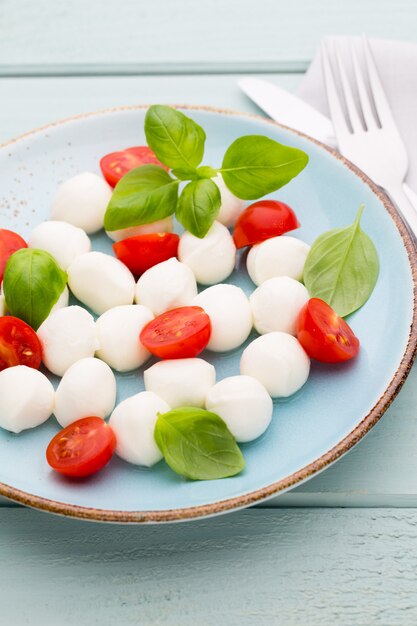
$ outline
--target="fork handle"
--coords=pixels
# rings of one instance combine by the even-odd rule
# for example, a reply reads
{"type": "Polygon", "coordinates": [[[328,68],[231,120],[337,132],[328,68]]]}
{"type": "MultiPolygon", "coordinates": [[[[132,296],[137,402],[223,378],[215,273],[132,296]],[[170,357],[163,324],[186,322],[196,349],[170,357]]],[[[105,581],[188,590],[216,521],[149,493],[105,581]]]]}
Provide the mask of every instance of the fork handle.
{"type": "Polygon", "coordinates": [[[401,186],[395,187],[385,188],[385,191],[396,206],[409,229],[414,236],[417,237],[417,211],[404,191],[402,184],[401,186]]]}

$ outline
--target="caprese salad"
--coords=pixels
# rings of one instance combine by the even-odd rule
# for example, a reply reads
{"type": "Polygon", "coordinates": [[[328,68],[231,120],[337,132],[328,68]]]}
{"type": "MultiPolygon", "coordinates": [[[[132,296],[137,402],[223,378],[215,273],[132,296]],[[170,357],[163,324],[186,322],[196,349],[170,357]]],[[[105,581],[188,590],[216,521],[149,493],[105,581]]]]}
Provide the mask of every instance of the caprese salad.
{"type": "Polygon", "coordinates": [[[46,460],[53,469],[71,478],[93,475],[109,462],[114,453],[129,463],[150,467],[164,459],[175,472],[190,479],[213,479],[233,476],[244,469],[244,457],[237,443],[252,441],[265,433],[272,419],[274,398],[287,398],[304,386],[313,360],[335,364],[355,358],[360,342],[344,318],[364,304],[370,295],[378,277],[378,257],[374,245],[360,227],[361,207],[353,224],[324,233],[310,246],[292,234],[301,225],[293,208],[275,199],[258,199],[285,185],[305,167],[309,158],[302,151],[261,136],[240,137],[227,149],[221,167],[201,166],[206,136],[202,127],[178,110],[158,105],[149,108],[144,125],[148,146],[133,147],[106,155],[100,161],[101,174],[83,172],[59,185],[51,207],[51,219],[34,227],[26,242],[19,234],[0,228],[0,427],[14,433],[40,425],[54,415],[61,429],[47,447],[46,460]],[[204,352],[227,352],[243,346],[239,372],[217,381],[215,367],[200,355],[204,352]],[[145,390],[116,404],[116,373],[139,369],[143,375],[145,390]],[[246,269],[255,287],[249,297],[239,287],[225,282],[235,270],[242,251],[246,256],[246,269]],[[113,242],[113,255],[93,250],[89,235],[104,228],[113,242]],[[61,378],[56,390],[48,378],[48,372],[61,378]],[[180,235],[173,232],[175,219],[184,229],[180,235]],[[150,356],[159,359],[148,367],[150,356]],[[69,304],[70,291],[77,303],[69,304]],[[246,344],[252,331],[256,337],[246,344]]]}

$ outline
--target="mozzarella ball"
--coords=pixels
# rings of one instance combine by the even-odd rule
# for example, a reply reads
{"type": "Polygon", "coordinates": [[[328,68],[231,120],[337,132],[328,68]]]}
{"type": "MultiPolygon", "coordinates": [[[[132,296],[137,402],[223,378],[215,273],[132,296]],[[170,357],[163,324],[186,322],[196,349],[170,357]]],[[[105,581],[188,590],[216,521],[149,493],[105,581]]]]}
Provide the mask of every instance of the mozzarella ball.
{"type": "Polygon", "coordinates": [[[221,197],[221,206],[216,219],[221,223],[228,227],[233,226],[241,212],[242,212],[246,205],[246,201],[240,199],[229,190],[220,174],[211,180],[213,180],[219,188],[221,197]]]}
{"type": "Polygon", "coordinates": [[[14,366],[0,372],[0,427],[17,434],[23,430],[35,427],[45,422],[51,415],[53,411],[55,394],[53,386],[43,373],[26,366],[14,366]]]}
{"type": "Polygon", "coordinates": [[[147,269],[139,279],[136,286],[135,301],[147,307],[156,315],[158,315],[168,310],[190,304],[197,293],[196,281],[193,273],[189,267],[175,258],[172,258],[147,269]]]}
{"type": "Polygon", "coordinates": [[[59,309],[49,315],[39,328],[37,333],[42,345],[43,356],[42,360],[50,372],[62,377],[69,367],[81,359],[88,357],[93,357],[99,346],[94,318],[81,306],[71,306],[59,309]]]}
{"type": "Polygon", "coordinates": [[[178,254],[179,260],[187,265],[192,271],[198,283],[205,285],[212,285],[226,279],[232,272],[235,266],[236,254],[236,248],[234,244],[233,239],[228,230],[225,226],[215,221],[204,238],[199,238],[186,231],[181,237],[179,245],[178,254]]]}
{"type": "Polygon", "coordinates": [[[272,397],[288,397],[302,387],[308,378],[310,367],[310,360],[297,339],[291,335],[281,332],[272,332],[257,338],[249,344],[242,354],[240,365],[241,374],[254,377],[263,385],[272,397]]]}
{"type": "Polygon", "coordinates": [[[33,229],[29,237],[28,244],[29,248],[34,248],[46,251],[52,255],[60,267],[65,271],[75,258],[91,250],[91,241],[83,230],[65,221],[54,221],[53,220],[43,222],[33,229]]]}
{"type": "Polygon", "coordinates": [[[96,313],[101,314],[117,305],[132,304],[134,298],[135,282],[133,276],[126,266],[116,258],[100,252],[90,252],[75,259],[68,269],[68,284],[75,297],[82,302],[96,313]]]}
{"type": "Polygon", "coordinates": [[[51,309],[49,315],[58,310],[67,307],[69,303],[69,291],[67,286],[65,286],[58,299],[51,309]]]}
{"type": "Polygon", "coordinates": [[[65,373],[56,391],[55,398],[55,415],[62,428],[84,417],[93,416],[104,418],[108,416],[114,407],[116,396],[116,382],[114,374],[107,364],[97,358],[84,358],[73,364],[65,373]]]}
{"type": "Polygon", "coordinates": [[[306,243],[296,238],[289,236],[277,236],[255,245],[250,250],[247,257],[247,270],[253,282],[258,285],[273,277],[282,276],[288,276],[298,281],[302,280],[305,261],[310,248],[306,243]]]}
{"type": "Polygon", "coordinates": [[[0,294],[0,317],[5,315],[6,313],[6,305],[5,298],[3,294],[0,294]]]}
{"type": "Polygon", "coordinates": [[[53,219],[67,222],[83,229],[87,234],[94,233],[103,228],[104,218],[107,207],[112,195],[112,189],[102,177],[90,172],[85,172],[71,178],[60,185],[54,198],[52,205],[51,215],[53,219]]]}
{"type": "Polygon", "coordinates": [[[220,381],[209,390],[206,399],[206,409],[220,416],[226,424],[230,431],[238,442],[248,442],[262,435],[268,427],[271,421],[273,409],[272,400],[264,386],[257,380],[249,376],[240,375],[226,378],[220,381]]]}
{"type": "Polygon", "coordinates": [[[297,318],[300,311],[309,298],[308,292],[304,285],[294,279],[284,276],[269,279],[256,288],[249,298],[250,304],[252,311],[255,329],[261,334],[278,331],[296,335],[297,318]]]}
{"type": "Polygon", "coordinates": [[[215,384],[216,378],[215,368],[207,362],[199,358],[186,358],[161,361],[156,363],[144,372],[144,381],[146,389],[155,393],[162,398],[173,408],[184,406],[204,407],[208,390],[215,384]]]}
{"type": "Polygon", "coordinates": [[[246,340],[250,333],[253,325],[252,314],[248,299],[242,290],[234,285],[224,284],[220,284],[207,288],[195,297],[191,304],[202,307],[209,316],[211,321],[212,330],[207,349],[217,352],[222,352],[231,350],[238,347],[246,340]]]}
{"type": "Polygon", "coordinates": [[[160,461],[163,457],[154,439],[154,431],[159,413],[164,413],[170,410],[169,405],[154,393],[150,391],[144,391],[126,399],[117,406],[110,417],[109,424],[113,430],[117,440],[116,454],[126,461],[138,465],[150,467],[160,461]]]}
{"type": "Polygon", "coordinates": [[[110,309],[97,319],[96,324],[100,347],[96,355],[117,371],[123,372],[135,369],[139,367],[148,360],[151,355],[145,347],[140,342],[139,335],[143,327],[155,317],[147,307],[140,305],[124,305],[110,309]]]}
{"type": "Polygon", "coordinates": [[[139,235],[154,233],[165,233],[173,231],[173,221],[171,217],[168,217],[155,222],[113,231],[106,231],[106,233],[113,241],[117,242],[127,238],[139,235]]]}

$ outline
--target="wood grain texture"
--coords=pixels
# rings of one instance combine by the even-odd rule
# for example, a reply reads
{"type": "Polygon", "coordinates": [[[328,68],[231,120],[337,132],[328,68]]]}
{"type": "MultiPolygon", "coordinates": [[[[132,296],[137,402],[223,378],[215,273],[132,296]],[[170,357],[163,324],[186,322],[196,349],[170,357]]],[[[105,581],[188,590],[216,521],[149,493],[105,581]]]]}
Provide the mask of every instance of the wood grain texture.
{"type": "Polygon", "coordinates": [[[128,625],[207,626],[217,624],[232,626],[274,625],[279,626],[318,626],[338,624],[345,626],[414,626],[417,620],[417,554],[413,547],[417,540],[417,510],[333,510],[283,509],[272,511],[251,510],[205,521],[159,527],[129,527],[102,525],[57,518],[28,510],[3,510],[0,519],[0,598],[3,623],[18,626],[37,623],[46,626],[128,625]]]}
{"type": "Polygon", "coordinates": [[[372,36],[416,40],[417,4],[412,0],[350,0],[349,4],[341,0],[323,0],[319,2],[276,0],[211,0],[208,4],[191,0],[124,0],[118,8],[109,0],[68,0],[64,3],[39,0],[35,3],[30,0],[3,0],[0,4],[0,75],[58,74],[180,73],[271,71],[304,71],[320,38],[327,33],[354,34],[365,31],[372,36]]]}
{"type": "MultiPolygon", "coordinates": [[[[0,107],[0,142],[50,121],[92,110],[124,104],[155,102],[184,102],[227,107],[257,113],[257,108],[241,93],[236,83],[238,76],[213,76],[85,78],[0,79],[0,90],[5,96],[0,107]]],[[[315,478],[288,493],[267,502],[264,506],[396,506],[417,507],[417,368],[415,367],[399,396],[382,420],[360,444],[337,463],[315,478]]],[[[293,89],[301,78],[294,74],[269,77],[286,89],[293,89]]],[[[4,499],[0,504],[9,504],[4,499]]]]}

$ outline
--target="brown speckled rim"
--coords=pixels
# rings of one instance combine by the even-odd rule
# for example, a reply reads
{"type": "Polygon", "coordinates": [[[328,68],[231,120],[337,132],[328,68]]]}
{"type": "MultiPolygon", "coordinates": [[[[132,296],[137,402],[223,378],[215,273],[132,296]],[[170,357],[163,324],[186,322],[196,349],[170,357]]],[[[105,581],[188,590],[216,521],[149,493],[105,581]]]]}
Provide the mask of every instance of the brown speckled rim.
{"type": "MultiPolygon", "coordinates": [[[[28,493],[0,482],[0,495],[27,506],[53,513],[85,520],[118,523],[155,523],[185,521],[219,514],[247,507],[284,492],[305,481],[332,464],[360,441],[379,420],[397,395],[406,379],[416,356],[417,344],[417,308],[416,304],[417,276],[416,247],[413,239],[404,224],[399,214],[383,192],[357,167],[334,150],[314,139],[298,131],[257,115],[206,106],[172,105],[177,108],[202,111],[257,120],[286,129],[321,147],[348,168],[366,184],[381,202],[391,217],[400,234],[408,256],[413,280],[413,315],[406,348],[398,368],[384,392],[370,411],[354,429],[334,447],[314,461],[292,474],[267,486],[248,493],[209,504],[177,509],[137,511],[109,510],[86,507],[55,501],[28,493]]],[[[117,107],[75,116],[47,125],[24,134],[0,146],[4,149],[22,140],[55,127],[96,116],[119,112],[146,109],[149,105],[117,107]]]]}

